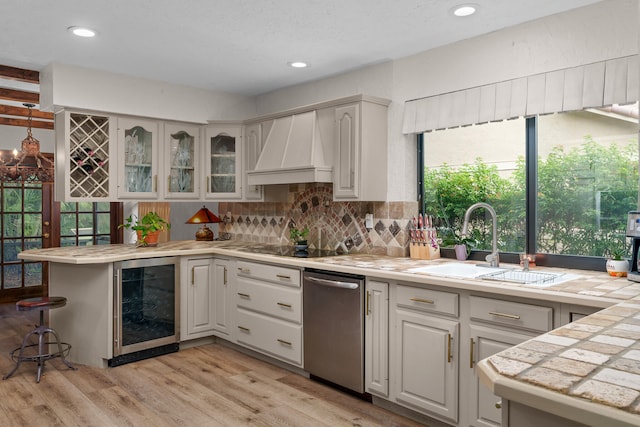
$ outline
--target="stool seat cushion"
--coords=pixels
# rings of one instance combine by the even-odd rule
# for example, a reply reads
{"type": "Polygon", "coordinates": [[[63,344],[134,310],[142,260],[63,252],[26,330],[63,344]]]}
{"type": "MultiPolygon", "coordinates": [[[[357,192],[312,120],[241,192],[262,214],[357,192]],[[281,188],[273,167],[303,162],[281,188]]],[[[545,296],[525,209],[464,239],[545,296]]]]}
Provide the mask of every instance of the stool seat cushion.
{"type": "Polygon", "coordinates": [[[38,297],[25,299],[21,300],[16,303],[16,308],[18,311],[45,310],[45,309],[62,307],[66,305],[67,299],[64,297],[49,296],[51,297],[38,297]]]}

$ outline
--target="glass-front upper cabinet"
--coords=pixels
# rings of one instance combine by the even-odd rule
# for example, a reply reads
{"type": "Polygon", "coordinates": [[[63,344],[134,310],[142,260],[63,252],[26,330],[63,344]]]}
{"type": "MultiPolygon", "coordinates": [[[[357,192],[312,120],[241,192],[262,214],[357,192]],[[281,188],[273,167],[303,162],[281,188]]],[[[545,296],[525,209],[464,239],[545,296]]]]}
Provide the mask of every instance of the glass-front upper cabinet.
{"type": "Polygon", "coordinates": [[[186,124],[165,123],[164,128],[164,144],[165,152],[164,169],[166,177],[166,185],[164,194],[166,198],[180,198],[197,199],[200,195],[199,191],[200,165],[199,139],[200,127],[186,124]]]}
{"type": "Polygon", "coordinates": [[[146,199],[157,198],[159,193],[158,182],[158,130],[159,126],[158,122],[140,119],[118,118],[118,127],[119,167],[118,197],[146,199]]]}
{"type": "Polygon", "coordinates": [[[242,156],[241,149],[241,124],[216,124],[206,127],[206,154],[205,162],[206,178],[205,197],[213,199],[241,199],[241,160],[242,156]]]}

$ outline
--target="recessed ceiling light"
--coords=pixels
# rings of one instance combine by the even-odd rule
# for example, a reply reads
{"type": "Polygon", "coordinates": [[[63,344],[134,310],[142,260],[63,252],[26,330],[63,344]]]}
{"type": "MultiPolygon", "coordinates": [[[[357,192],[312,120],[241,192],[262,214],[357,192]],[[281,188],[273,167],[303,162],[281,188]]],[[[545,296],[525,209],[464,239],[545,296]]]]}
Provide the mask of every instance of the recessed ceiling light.
{"type": "Polygon", "coordinates": [[[452,10],[454,15],[458,17],[464,17],[472,15],[475,13],[477,8],[476,5],[470,4],[462,4],[464,5],[459,5],[453,8],[452,10]]]}
{"type": "Polygon", "coordinates": [[[86,27],[72,26],[67,29],[67,30],[71,32],[73,34],[80,37],[89,37],[87,38],[93,37],[96,35],[96,31],[86,27]]]}
{"type": "Polygon", "coordinates": [[[308,64],[306,62],[298,61],[294,61],[292,62],[288,62],[288,64],[290,67],[297,68],[304,68],[308,67],[308,64]]]}

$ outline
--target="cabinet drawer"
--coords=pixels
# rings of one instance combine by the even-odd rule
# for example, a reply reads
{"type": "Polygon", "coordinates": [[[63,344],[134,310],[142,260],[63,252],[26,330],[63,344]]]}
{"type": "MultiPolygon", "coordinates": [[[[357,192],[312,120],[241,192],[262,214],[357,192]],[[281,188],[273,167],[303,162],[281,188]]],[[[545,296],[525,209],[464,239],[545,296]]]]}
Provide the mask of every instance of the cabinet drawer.
{"type": "Polygon", "coordinates": [[[273,265],[268,265],[243,261],[237,261],[237,273],[238,277],[250,277],[256,279],[299,288],[301,285],[301,275],[300,270],[273,265]]]}
{"type": "Polygon", "coordinates": [[[272,318],[259,314],[239,309],[237,312],[237,342],[241,343],[261,352],[297,365],[301,367],[302,361],[302,326],[300,325],[272,318]]]}
{"type": "Polygon", "coordinates": [[[458,302],[459,298],[458,294],[409,286],[398,285],[396,292],[396,305],[402,306],[417,310],[457,316],[459,315],[459,306],[458,302]]]}
{"type": "Polygon", "coordinates": [[[471,318],[475,320],[479,320],[507,326],[544,332],[551,330],[553,326],[553,309],[548,307],[481,297],[470,296],[470,310],[471,318]]]}
{"type": "Polygon", "coordinates": [[[302,293],[301,289],[292,288],[281,286],[244,277],[238,277],[236,287],[237,285],[236,302],[237,306],[298,323],[302,323],[302,293]]]}

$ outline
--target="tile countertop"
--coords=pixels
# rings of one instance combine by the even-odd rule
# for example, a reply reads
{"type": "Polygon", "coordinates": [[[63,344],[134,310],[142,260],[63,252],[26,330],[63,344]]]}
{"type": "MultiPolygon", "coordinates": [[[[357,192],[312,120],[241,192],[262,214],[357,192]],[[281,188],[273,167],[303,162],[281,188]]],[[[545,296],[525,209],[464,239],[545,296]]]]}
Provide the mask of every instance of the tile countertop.
{"type": "MultiPolygon", "coordinates": [[[[450,259],[441,259],[428,261],[366,254],[353,254],[321,258],[304,258],[276,256],[242,251],[261,244],[241,241],[224,241],[202,242],[188,240],[186,241],[172,241],[160,244],[156,247],[137,247],[132,244],[122,244],[34,249],[21,252],[18,257],[25,260],[55,262],[73,264],[94,264],[166,256],[214,255],[234,257],[257,261],[283,264],[294,267],[323,269],[338,272],[373,276],[384,279],[445,286],[452,289],[471,290],[482,290],[512,296],[604,308],[640,295],[640,283],[631,282],[624,278],[613,278],[602,272],[548,268],[544,267],[545,271],[567,272],[577,275],[578,279],[542,289],[533,285],[494,282],[481,280],[442,277],[409,272],[413,268],[455,262],[460,262],[450,259]]],[[[504,264],[515,268],[519,266],[504,264]]]]}
{"type": "Polygon", "coordinates": [[[499,396],[566,418],[591,426],[640,426],[640,298],[636,297],[532,339],[481,361],[478,365],[478,373],[483,383],[499,396]]]}
{"type": "Polygon", "coordinates": [[[167,256],[202,255],[208,254],[283,264],[303,268],[315,268],[420,284],[425,283],[456,289],[483,291],[542,300],[606,308],[602,311],[540,336],[483,360],[477,365],[480,378],[496,395],[528,404],[542,410],[590,425],[625,426],[640,426],[640,284],[621,278],[613,278],[602,272],[545,268],[545,271],[569,272],[580,276],[574,280],[540,289],[533,285],[500,283],[474,279],[448,278],[408,272],[412,268],[457,261],[445,259],[428,261],[372,255],[354,254],[322,258],[306,258],[284,257],[242,251],[257,244],[237,241],[198,242],[194,241],[172,241],[153,248],[137,248],[133,245],[113,245],[55,248],[24,251],[18,257],[23,259],[78,264],[105,263],[130,259],[167,256]]]}

